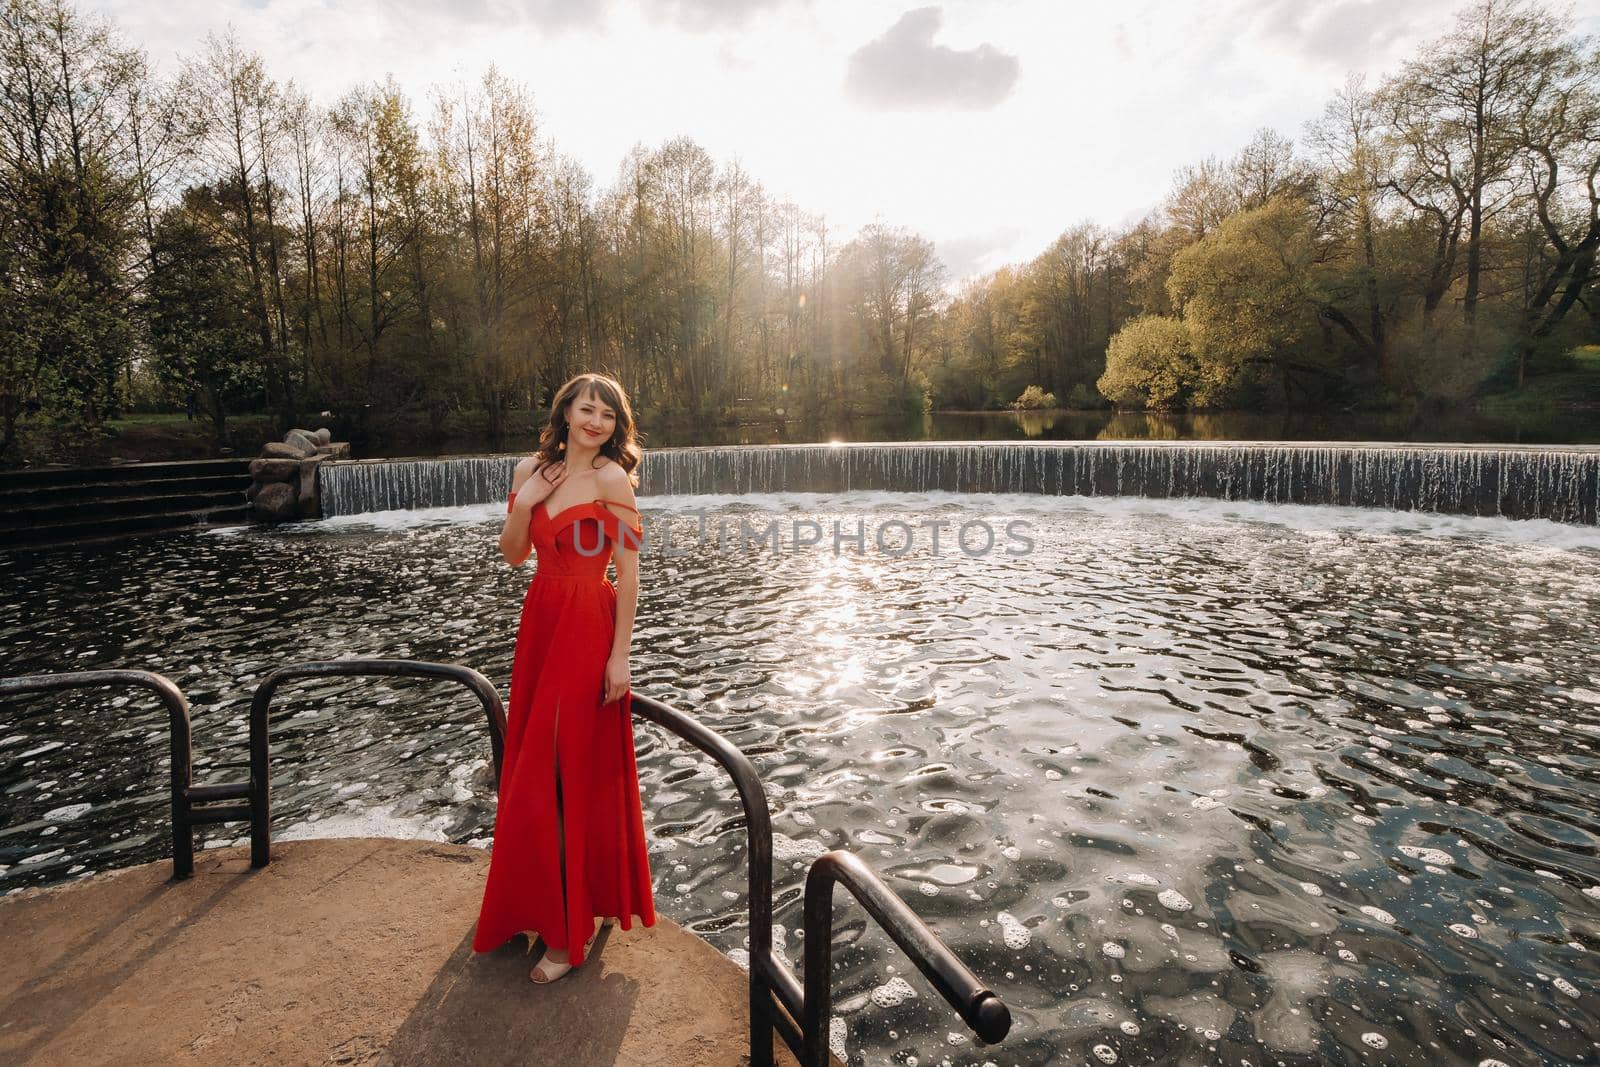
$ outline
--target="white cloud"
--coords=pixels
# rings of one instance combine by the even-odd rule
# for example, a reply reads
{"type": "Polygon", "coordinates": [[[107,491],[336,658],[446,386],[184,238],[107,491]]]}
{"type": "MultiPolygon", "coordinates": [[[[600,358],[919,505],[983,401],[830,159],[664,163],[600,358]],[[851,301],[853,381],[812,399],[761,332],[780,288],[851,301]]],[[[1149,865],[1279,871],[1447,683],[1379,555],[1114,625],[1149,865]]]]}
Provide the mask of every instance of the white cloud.
{"type": "Polygon", "coordinates": [[[990,108],[1000,103],[1014,88],[1021,70],[1017,58],[986,42],[967,49],[955,49],[934,42],[942,21],[941,7],[933,6],[906,11],[885,33],[859,48],[849,56],[846,89],[855,99],[880,108],[990,108]]]}
{"type": "Polygon", "coordinates": [[[791,3],[804,3],[808,0],[645,0],[645,5],[655,17],[687,30],[698,31],[744,26],[753,18],[791,3]]]}

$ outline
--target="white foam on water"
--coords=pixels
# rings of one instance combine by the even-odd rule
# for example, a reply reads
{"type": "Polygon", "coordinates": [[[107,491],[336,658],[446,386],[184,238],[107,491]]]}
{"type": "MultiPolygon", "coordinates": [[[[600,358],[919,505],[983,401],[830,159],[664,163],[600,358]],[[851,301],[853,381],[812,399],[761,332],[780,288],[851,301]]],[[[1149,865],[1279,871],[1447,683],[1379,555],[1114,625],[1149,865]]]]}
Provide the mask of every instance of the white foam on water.
{"type": "Polygon", "coordinates": [[[1092,1051],[1096,1058],[1106,1064],[1115,1064],[1118,1060],[1118,1055],[1116,1051],[1109,1046],[1102,1044],[1098,1044],[1093,1047],[1092,1051]]]}
{"type": "Polygon", "coordinates": [[[1424,847],[1401,845],[1398,850],[1409,858],[1421,861],[1428,865],[1447,866],[1452,865],[1455,861],[1453,856],[1449,853],[1436,849],[1424,847]]]}
{"type": "Polygon", "coordinates": [[[401,509],[326,517],[322,519],[284,523],[274,527],[275,531],[293,534],[318,533],[343,533],[355,530],[373,530],[381,532],[407,531],[421,527],[475,524],[492,519],[504,519],[506,513],[504,501],[494,503],[414,509],[401,509]]]}
{"type": "Polygon", "coordinates": [[[1104,956],[1111,959],[1123,959],[1126,954],[1126,949],[1121,945],[1114,942],[1107,942],[1103,944],[1101,949],[1104,956]]]}
{"type": "Polygon", "coordinates": [[[1389,1043],[1387,1038],[1382,1034],[1375,1032],[1367,1032],[1362,1034],[1362,1042],[1372,1048],[1380,1050],[1387,1048],[1389,1043]]]}
{"type": "Polygon", "coordinates": [[[1369,905],[1359,907],[1360,912],[1385,925],[1394,925],[1397,920],[1392,914],[1383,909],[1369,905]]]}
{"type": "Polygon", "coordinates": [[[396,815],[394,805],[379,805],[369,808],[338,812],[316,820],[295,824],[274,833],[274,839],[282,841],[371,837],[427,840],[443,842],[448,840],[446,829],[452,821],[447,813],[429,818],[421,815],[403,816],[396,815]]]}
{"type": "Polygon", "coordinates": [[[1026,948],[1031,942],[1031,934],[1027,927],[1008,912],[1000,912],[997,918],[1002,930],[1002,937],[1007,947],[1016,950],[1026,948]]]}
{"type": "Polygon", "coordinates": [[[835,1015],[830,1018],[828,1039],[830,1052],[842,1063],[848,1062],[848,1058],[846,1043],[847,1027],[844,1019],[835,1015]]]}
{"type": "Polygon", "coordinates": [[[828,850],[819,842],[792,838],[778,832],[772,832],[772,851],[774,860],[785,861],[800,859],[815,859],[828,850]]]}
{"type": "Polygon", "coordinates": [[[1125,1020],[1118,1025],[1123,1033],[1129,1036],[1138,1036],[1141,1031],[1140,1025],[1131,1020],[1125,1020]]]}
{"type": "Polygon", "coordinates": [[[23,866],[41,863],[59,856],[65,855],[65,849],[56,849],[50,851],[29,855],[17,860],[15,866],[23,866]]]}
{"type": "Polygon", "coordinates": [[[89,803],[76,803],[53,809],[43,814],[42,819],[49,821],[69,821],[77,819],[92,809],[93,805],[89,803]]]}
{"type": "Polygon", "coordinates": [[[878,1008],[890,1008],[918,995],[915,989],[902,978],[897,976],[876,987],[869,994],[871,1000],[878,1008]]]}
{"type": "MultiPolygon", "coordinates": [[[[1202,523],[1268,525],[1314,535],[1355,534],[1413,539],[1419,537],[1505,541],[1561,551],[1600,550],[1600,528],[1535,519],[1523,520],[1311,504],[1279,504],[1178,497],[1171,498],[1060,496],[1026,493],[845,491],[650,495],[638,497],[645,520],[736,506],[742,511],[810,512],[825,511],[971,509],[1047,518],[1086,513],[1116,519],[1150,517],[1202,523]]],[[[484,504],[375,512],[280,524],[276,533],[337,533],[362,528],[385,531],[488,522],[505,518],[505,502],[499,500],[484,504]]],[[[752,517],[751,522],[759,526],[766,517],[752,517]]]]}
{"type": "Polygon", "coordinates": [[[1169,888],[1158,894],[1158,901],[1166,908],[1172,911],[1181,913],[1190,911],[1193,907],[1192,902],[1181,893],[1174,889],[1169,888]]]}

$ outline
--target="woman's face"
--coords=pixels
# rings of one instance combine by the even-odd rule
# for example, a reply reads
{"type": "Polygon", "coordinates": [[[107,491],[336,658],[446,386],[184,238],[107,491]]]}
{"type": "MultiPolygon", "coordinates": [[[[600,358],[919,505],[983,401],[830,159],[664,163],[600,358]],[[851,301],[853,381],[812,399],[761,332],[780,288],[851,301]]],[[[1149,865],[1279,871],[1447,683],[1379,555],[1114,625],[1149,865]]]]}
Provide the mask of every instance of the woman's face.
{"type": "Polygon", "coordinates": [[[609,440],[616,430],[616,413],[610,406],[604,403],[596,393],[589,391],[576,397],[570,402],[567,414],[570,439],[597,448],[609,440]]]}

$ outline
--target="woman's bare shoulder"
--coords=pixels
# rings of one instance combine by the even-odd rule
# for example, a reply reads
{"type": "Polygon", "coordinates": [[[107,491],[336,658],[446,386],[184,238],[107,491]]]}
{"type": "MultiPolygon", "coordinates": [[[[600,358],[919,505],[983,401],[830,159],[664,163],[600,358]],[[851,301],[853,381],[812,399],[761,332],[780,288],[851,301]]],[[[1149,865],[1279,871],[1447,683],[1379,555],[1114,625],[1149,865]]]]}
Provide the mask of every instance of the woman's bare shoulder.
{"type": "Polygon", "coordinates": [[[537,454],[523,458],[517,465],[513,474],[513,492],[517,491],[520,487],[539,467],[541,460],[537,454]]]}
{"type": "Polygon", "coordinates": [[[628,472],[614,461],[610,461],[596,472],[598,496],[605,500],[616,501],[626,505],[632,505],[635,501],[633,484],[628,472]]]}

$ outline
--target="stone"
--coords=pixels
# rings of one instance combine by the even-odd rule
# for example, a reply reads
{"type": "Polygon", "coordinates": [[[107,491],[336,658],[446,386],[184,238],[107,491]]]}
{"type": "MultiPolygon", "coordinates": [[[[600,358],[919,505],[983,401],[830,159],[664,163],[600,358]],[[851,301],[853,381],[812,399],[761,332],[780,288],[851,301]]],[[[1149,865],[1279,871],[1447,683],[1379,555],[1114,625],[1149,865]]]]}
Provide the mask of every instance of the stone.
{"type": "Polygon", "coordinates": [[[311,436],[317,441],[319,445],[329,445],[332,441],[332,431],[325,427],[316,430],[311,436]]]}
{"type": "Polygon", "coordinates": [[[317,484],[317,468],[329,457],[318,455],[302,461],[299,466],[299,480],[298,513],[301,518],[315,518],[320,516],[320,500],[317,484]]]}
{"type": "Polygon", "coordinates": [[[318,455],[324,458],[339,459],[350,459],[350,442],[338,442],[323,445],[318,448],[318,455]]]}
{"type": "Polygon", "coordinates": [[[253,502],[253,510],[256,517],[265,521],[274,522],[283,521],[295,518],[297,510],[297,493],[294,485],[288,483],[276,482],[262,486],[253,502]]]}
{"type": "Polygon", "coordinates": [[[261,453],[262,458],[277,458],[302,459],[307,453],[296,447],[280,442],[270,442],[263,446],[261,453]]]}
{"type": "Polygon", "coordinates": [[[284,458],[258,458],[249,463],[249,473],[257,483],[284,482],[291,481],[299,472],[303,460],[284,458]]]}
{"type": "Polygon", "coordinates": [[[315,438],[309,431],[294,429],[285,434],[284,443],[300,449],[303,456],[307,456],[315,454],[320,443],[315,438]]]}

